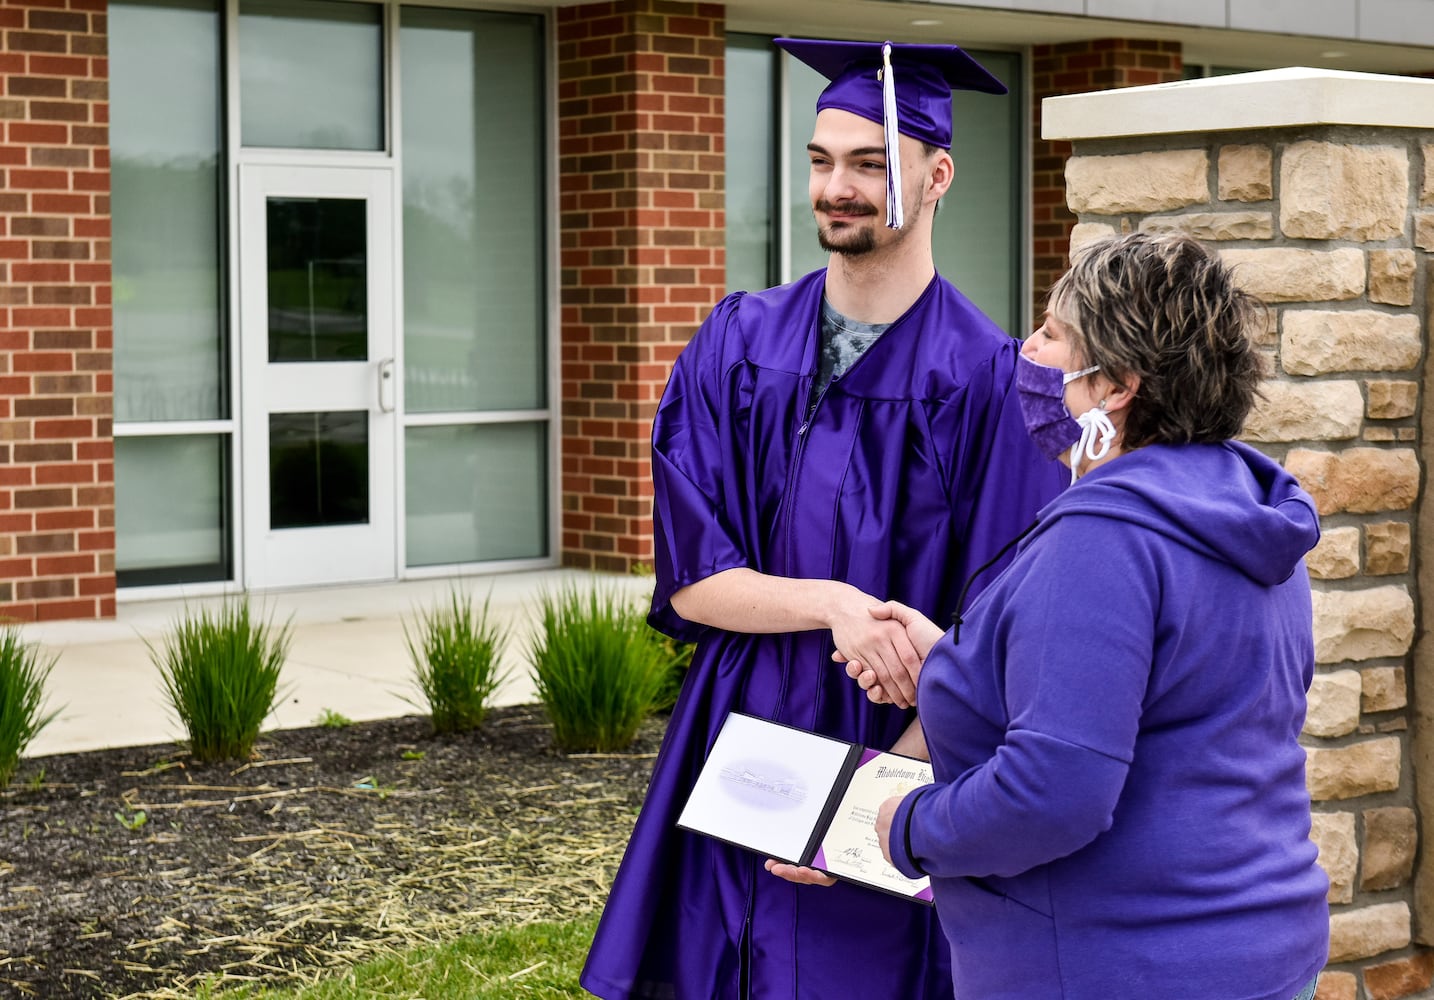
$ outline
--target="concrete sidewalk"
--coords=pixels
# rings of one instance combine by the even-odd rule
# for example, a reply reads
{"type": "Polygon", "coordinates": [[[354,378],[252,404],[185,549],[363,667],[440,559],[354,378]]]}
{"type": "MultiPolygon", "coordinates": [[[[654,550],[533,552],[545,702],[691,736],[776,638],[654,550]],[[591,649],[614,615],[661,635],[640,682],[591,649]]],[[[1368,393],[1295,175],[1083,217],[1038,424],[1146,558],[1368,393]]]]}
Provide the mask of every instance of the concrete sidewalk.
{"type": "MultiPolygon", "coordinates": [[[[421,700],[414,686],[413,669],[403,634],[402,622],[447,599],[453,580],[432,580],[251,594],[251,610],[280,623],[290,620],[293,636],[281,682],[284,698],[264,728],[292,728],[310,725],[327,709],[357,721],[422,713],[405,698],[421,700]]],[[[157,646],[186,608],[217,604],[221,597],[120,603],[116,619],[28,624],[21,627],[22,635],[58,657],[46,688],[46,707],[60,712],[26,749],[25,757],[181,740],[185,731],[164,700],[158,670],[152,663],[145,639],[157,646]]],[[[531,702],[535,696],[525,656],[536,619],[535,606],[539,594],[571,582],[618,586],[644,600],[651,592],[652,578],[591,574],[573,570],[552,570],[462,578],[456,582],[480,605],[491,592],[491,612],[513,628],[503,663],[512,670],[496,701],[501,705],[531,702]]]]}

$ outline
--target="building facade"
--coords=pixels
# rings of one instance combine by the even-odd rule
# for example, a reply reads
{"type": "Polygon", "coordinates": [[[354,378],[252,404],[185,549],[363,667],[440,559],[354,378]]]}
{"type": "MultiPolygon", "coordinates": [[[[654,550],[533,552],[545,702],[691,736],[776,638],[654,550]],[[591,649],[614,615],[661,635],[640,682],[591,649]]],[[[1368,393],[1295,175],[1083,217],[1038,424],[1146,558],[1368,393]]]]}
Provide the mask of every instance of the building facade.
{"type": "Polygon", "coordinates": [[[310,0],[2,0],[3,164],[0,329],[0,614],[17,621],[110,616],[119,598],[313,585],[566,564],[622,572],[650,557],[648,426],[669,365],[709,306],[728,289],[780,283],[823,263],[812,235],[800,151],[822,80],[769,45],[773,34],[958,41],[1011,86],[1010,98],[959,94],[955,116],[958,182],[938,224],[938,265],[1014,335],[1028,329],[1041,294],[1063,265],[1070,226],[1062,175],[1067,146],[1039,139],[1041,100],[1047,96],[1293,63],[1420,74],[1434,66],[1434,0],[1331,0],[1317,4],[1082,2],[955,5],[868,0],[833,11],[814,0],[750,6],[626,1],[537,8],[310,0]]]}
{"type": "MultiPolygon", "coordinates": [[[[822,265],[805,198],[804,146],[822,80],[769,45],[775,34],[961,43],[1010,86],[1009,98],[958,94],[954,122],[957,181],[936,222],[938,266],[1014,336],[1028,329],[1075,236],[1149,222],[1142,184],[1168,198],[1176,180],[1143,165],[1123,175],[1116,201],[1092,208],[1066,139],[1042,139],[1045,98],[1294,65],[1434,77],[1434,0],[1025,0],[983,3],[789,0],[728,5],[637,0],[551,5],[315,0],[0,0],[0,615],[14,621],[110,617],[118,600],[572,565],[624,573],[651,557],[649,428],[669,367],[711,305],[728,290],[778,284],[822,265]]],[[[1419,849],[1420,763],[1434,758],[1421,726],[1419,522],[1429,311],[1434,139],[1401,132],[1415,231],[1298,235],[1261,218],[1335,185],[1364,192],[1363,174],[1298,170],[1290,150],[1315,139],[1332,163],[1344,148],[1385,150],[1364,125],[1190,140],[1155,117],[1130,136],[1081,150],[1085,164],[1114,153],[1146,166],[1178,146],[1201,146],[1207,186],[1177,205],[1181,225],[1235,253],[1359,256],[1342,294],[1302,288],[1266,345],[1282,364],[1290,345],[1335,362],[1277,385],[1253,432],[1328,499],[1331,468],[1347,496],[1326,513],[1327,540],[1312,558],[1323,651],[1306,734],[1338,951],[1322,1000],[1381,1000],[1427,994],[1434,979],[1434,869],[1419,849]],[[1381,343],[1399,358],[1368,354],[1359,315],[1405,314],[1381,343]],[[1368,496],[1390,478],[1405,491],[1370,508],[1368,496]],[[1334,318],[1301,334],[1311,301],[1334,318]]]]}

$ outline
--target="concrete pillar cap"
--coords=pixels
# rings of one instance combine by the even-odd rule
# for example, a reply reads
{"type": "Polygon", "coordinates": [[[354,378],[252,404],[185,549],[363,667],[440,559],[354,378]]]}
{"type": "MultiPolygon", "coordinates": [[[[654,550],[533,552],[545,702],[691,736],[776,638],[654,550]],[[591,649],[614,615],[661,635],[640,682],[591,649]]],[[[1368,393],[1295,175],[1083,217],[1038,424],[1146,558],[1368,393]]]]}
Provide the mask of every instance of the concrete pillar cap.
{"type": "Polygon", "coordinates": [[[1042,105],[1042,138],[1072,141],[1132,136],[1326,125],[1377,126],[1399,128],[1434,128],[1434,80],[1300,67],[1295,67],[1049,98],[1042,105]]]}

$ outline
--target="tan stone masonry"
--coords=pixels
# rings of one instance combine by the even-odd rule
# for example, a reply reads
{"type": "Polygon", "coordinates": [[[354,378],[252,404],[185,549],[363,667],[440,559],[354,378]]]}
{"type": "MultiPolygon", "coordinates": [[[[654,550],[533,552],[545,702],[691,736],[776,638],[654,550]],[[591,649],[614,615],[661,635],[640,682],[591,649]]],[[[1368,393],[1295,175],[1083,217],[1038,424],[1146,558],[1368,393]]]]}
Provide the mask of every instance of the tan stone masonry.
{"type": "Polygon", "coordinates": [[[1176,150],[1168,152],[1135,153],[1128,156],[1100,157],[1073,156],[1068,162],[1066,170],[1067,200],[1072,210],[1080,214],[1109,215],[1156,212],[1208,202],[1210,194],[1208,183],[1208,158],[1205,150],[1176,150]]]}
{"type": "Polygon", "coordinates": [[[1218,198],[1224,201],[1255,202],[1269,200],[1273,195],[1272,151],[1267,145],[1250,145],[1242,146],[1228,145],[1221,148],[1218,155],[1218,198]]]}
{"type": "Polygon", "coordinates": [[[1316,239],[1387,240],[1403,234],[1408,209],[1409,175],[1409,155],[1403,147],[1348,145],[1312,140],[1293,144],[1282,152],[1280,179],[1280,228],[1286,237],[1316,239]]]}
{"type": "Polygon", "coordinates": [[[1303,737],[1315,814],[1312,834],[1331,882],[1331,964],[1320,981],[1319,1000],[1390,1000],[1424,993],[1434,977],[1434,851],[1421,850],[1419,830],[1434,814],[1434,727],[1419,706],[1434,704],[1434,650],[1415,627],[1433,611],[1434,568],[1434,506],[1421,491],[1434,411],[1423,392],[1434,303],[1434,81],[1305,70],[1278,70],[1166,87],[1145,87],[1046,100],[1042,120],[1048,139],[1073,143],[1066,171],[1070,207],[1077,215],[1070,252],[1107,234],[1136,231],[1187,233],[1217,249],[1245,287],[1269,304],[1269,319],[1254,334],[1272,368],[1243,436],[1284,464],[1312,494],[1322,517],[1322,540],[1306,561],[1312,577],[1316,670],[1303,737]]]}

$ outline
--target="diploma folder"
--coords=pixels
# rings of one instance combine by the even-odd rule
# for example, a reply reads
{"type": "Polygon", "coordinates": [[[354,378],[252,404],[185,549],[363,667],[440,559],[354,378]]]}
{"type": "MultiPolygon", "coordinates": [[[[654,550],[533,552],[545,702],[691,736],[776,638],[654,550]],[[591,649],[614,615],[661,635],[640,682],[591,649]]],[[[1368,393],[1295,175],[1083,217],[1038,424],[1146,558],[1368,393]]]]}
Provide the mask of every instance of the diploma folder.
{"type": "Polygon", "coordinates": [[[724,722],[677,823],[680,828],[711,837],[781,861],[816,868],[837,878],[929,904],[933,901],[928,878],[910,880],[884,860],[874,828],[878,807],[887,797],[904,794],[933,780],[928,762],[855,744],[734,711],[724,722]]]}

